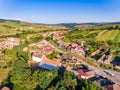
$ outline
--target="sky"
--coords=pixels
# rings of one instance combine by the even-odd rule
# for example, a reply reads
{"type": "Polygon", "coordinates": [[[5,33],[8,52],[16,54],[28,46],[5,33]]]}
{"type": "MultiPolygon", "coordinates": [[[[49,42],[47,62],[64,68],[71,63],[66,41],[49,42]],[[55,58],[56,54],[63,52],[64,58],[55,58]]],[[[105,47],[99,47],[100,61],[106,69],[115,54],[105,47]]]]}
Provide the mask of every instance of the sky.
{"type": "Polygon", "coordinates": [[[120,21],[120,0],[0,0],[0,18],[3,19],[15,19],[29,22],[38,23],[54,24],[59,23],[77,23],[94,22],[116,22],[120,21]]]}

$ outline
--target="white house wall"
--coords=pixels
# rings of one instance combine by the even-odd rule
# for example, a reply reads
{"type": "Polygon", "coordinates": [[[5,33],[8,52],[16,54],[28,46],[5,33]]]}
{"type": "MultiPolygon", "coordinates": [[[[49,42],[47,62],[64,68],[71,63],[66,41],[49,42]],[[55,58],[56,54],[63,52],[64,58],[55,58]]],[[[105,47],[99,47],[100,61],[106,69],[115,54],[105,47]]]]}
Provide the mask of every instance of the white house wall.
{"type": "Polygon", "coordinates": [[[42,61],[41,58],[36,57],[32,56],[32,60],[37,62],[41,62],[42,61]]]}

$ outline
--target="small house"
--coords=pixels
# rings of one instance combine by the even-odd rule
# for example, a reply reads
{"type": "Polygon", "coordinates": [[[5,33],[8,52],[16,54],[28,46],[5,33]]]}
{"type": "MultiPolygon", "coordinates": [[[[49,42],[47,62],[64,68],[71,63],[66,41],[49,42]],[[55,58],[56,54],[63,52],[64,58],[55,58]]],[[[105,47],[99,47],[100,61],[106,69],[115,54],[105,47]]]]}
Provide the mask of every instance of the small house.
{"type": "Polygon", "coordinates": [[[87,71],[80,69],[78,71],[77,69],[78,76],[82,77],[80,78],[88,79],[95,76],[97,73],[97,71],[95,70],[91,70],[87,71]]]}

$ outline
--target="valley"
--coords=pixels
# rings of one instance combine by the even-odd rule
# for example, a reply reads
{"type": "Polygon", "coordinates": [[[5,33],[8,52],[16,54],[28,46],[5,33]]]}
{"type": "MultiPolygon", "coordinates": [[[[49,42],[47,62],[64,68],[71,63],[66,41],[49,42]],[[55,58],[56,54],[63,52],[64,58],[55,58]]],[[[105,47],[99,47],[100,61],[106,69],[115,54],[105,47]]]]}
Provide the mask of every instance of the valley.
{"type": "MultiPolygon", "coordinates": [[[[14,90],[17,88],[22,89],[24,88],[28,90],[28,89],[32,88],[32,90],[36,89],[34,88],[41,89],[39,88],[46,89],[51,89],[53,88],[58,89],[62,85],[65,89],[65,87],[70,88],[69,84],[73,86],[71,88],[75,89],[82,88],[83,88],[87,89],[86,84],[90,90],[93,88],[96,90],[100,90],[105,88],[106,87],[100,85],[96,85],[96,82],[100,83],[94,78],[95,78],[106,81],[107,82],[111,82],[110,84],[108,83],[107,86],[112,85],[120,85],[118,76],[120,71],[119,66],[120,60],[119,62],[120,55],[119,48],[120,42],[119,38],[120,36],[120,32],[119,28],[114,30],[114,26],[112,30],[106,29],[105,27],[100,29],[99,28],[103,26],[95,25],[86,28],[85,29],[83,24],[82,27],[78,28],[73,26],[73,27],[67,25],[67,27],[63,26],[51,26],[35,24],[24,22],[2,21],[0,23],[0,33],[1,31],[0,38],[0,78],[1,76],[0,82],[2,86],[6,86],[14,90]],[[116,75],[113,78],[104,72],[110,72],[116,75]],[[69,78],[71,83],[72,82],[76,82],[71,84],[66,81],[67,78],[69,78]],[[25,85],[31,80],[30,86],[25,85]],[[85,86],[78,86],[83,82],[85,86]],[[85,76],[81,74],[80,72],[84,72],[85,76]],[[39,87],[36,87],[35,81],[39,87]],[[46,81],[42,84],[40,84],[44,81],[46,81]],[[92,82],[91,84],[92,80],[94,80],[93,83],[92,82]],[[21,86],[21,83],[25,83],[23,84],[21,86]],[[64,85],[61,83],[65,83],[64,85]],[[84,81],[87,80],[87,82],[84,81]],[[107,81],[106,80],[107,77],[107,81]]],[[[107,28],[109,27],[107,24],[107,28]]]]}

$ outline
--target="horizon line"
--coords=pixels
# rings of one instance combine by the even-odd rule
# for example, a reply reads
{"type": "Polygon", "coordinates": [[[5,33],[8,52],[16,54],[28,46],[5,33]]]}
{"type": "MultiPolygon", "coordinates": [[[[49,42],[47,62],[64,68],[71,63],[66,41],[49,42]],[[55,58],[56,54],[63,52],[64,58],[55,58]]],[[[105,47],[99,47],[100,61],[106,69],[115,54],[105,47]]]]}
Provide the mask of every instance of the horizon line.
{"type": "Polygon", "coordinates": [[[15,19],[11,18],[0,18],[0,19],[7,20],[14,20],[18,21],[31,23],[36,24],[65,24],[70,23],[81,24],[94,23],[115,23],[120,22],[120,21],[93,21],[79,22],[61,22],[55,23],[51,23],[37,22],[25,20],[23,20],[19,18],[20,19],[14,18],[15,19]]]}

